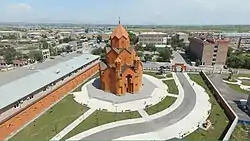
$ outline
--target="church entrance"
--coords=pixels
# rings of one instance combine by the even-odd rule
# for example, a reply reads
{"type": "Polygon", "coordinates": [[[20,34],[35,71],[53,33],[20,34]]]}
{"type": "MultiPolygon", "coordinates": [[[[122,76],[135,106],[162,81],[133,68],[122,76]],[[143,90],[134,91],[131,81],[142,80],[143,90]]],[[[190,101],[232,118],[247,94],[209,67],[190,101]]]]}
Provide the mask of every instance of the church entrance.
{"type": "Polygon", "coordinates": [[[131,93],[133,92],[133,85],[132,80],[132,76],[130,74],[126,76],[126,82],[127,80],[126,84],[127,83],[125,86],[126,88],[126,92],[131,93]]]}

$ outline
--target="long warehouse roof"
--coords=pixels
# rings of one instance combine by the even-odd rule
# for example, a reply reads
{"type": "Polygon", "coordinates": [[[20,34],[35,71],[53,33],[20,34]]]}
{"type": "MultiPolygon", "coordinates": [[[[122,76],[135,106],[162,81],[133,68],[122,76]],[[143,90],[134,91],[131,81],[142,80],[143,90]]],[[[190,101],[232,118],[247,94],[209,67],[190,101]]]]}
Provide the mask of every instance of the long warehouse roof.
{"type": "Polygon", "coordinates": [[[22,98],[43,87],[56,80],[57,80],[73,71],[94,60],[98,58],[99,56],[94,55],[90,54],[83,54],[83,55],[76,57],[64,62],[62,62],[54,66],[48,68],[44,70],[41,70],[35,73],[19,79],[10,83],[8,83],[0,87],[0,93],[1,97],[0,104],[0,109],[1,109],[22,98]]]}

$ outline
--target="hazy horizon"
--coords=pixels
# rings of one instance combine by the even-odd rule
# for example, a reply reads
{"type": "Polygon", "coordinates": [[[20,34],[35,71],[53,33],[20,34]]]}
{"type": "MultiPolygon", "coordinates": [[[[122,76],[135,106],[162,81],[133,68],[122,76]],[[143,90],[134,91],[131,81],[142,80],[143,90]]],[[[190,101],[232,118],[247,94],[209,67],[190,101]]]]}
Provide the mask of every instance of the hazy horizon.
{"type": "Polygon", "coordinates": [[[70,23],[77,24],[114,25],[118,23],[118,17],[121,17],[121,23],[125,25],[179,25],[181,26],[190,25],[250,25],[250,19],[246,18],[250,13],[250,7],[249,9],[250,1],[248,0],[232,0],[228,1],[224,0],[180,0],[125,0],[80,0],[38,0],[0,0],[1,3],[0,8],[0,22],[6,22],[11,23],[15,22],[20,23],[70,23]]]}

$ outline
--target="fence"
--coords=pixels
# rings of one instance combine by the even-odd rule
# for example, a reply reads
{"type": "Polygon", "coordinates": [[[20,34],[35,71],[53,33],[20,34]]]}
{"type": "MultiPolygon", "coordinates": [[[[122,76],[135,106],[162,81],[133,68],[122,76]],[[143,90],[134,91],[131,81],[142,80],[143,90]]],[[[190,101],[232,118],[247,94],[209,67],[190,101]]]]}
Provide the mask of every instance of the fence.
{"type": "Polygon", "coordinates": [[[225,141],[230,139],[231,135],[235,128],[238,122],[238,116],[236,114],[225,100],[223,97],[211,81],[206,74],[202,71],[201,70],[200,74],[203,79],[213,94],[217,101],[224,110],[226,114],[229,119],[229,123],[225,130],[224,131],[220,138],[220,140],[225,140],[225,141]]]}

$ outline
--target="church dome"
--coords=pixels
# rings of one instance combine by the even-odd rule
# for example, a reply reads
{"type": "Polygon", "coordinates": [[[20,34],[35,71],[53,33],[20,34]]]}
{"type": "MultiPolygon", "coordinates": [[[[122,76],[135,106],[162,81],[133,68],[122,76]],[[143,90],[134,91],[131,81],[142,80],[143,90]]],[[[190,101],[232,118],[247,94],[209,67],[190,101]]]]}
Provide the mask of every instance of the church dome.
{"type": "Polygon", "coordinates": [[[120,24],[114,29],[114,30],[112,34],[110,36],[112,40],[114,37],[115,37],[119,39],[122,37],[127,38],[125,39],[129,39],[129,35],[125,28],[120,24]]]}

